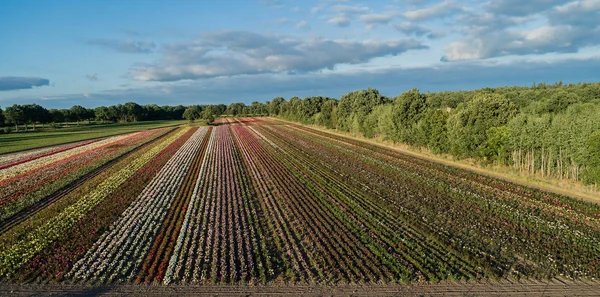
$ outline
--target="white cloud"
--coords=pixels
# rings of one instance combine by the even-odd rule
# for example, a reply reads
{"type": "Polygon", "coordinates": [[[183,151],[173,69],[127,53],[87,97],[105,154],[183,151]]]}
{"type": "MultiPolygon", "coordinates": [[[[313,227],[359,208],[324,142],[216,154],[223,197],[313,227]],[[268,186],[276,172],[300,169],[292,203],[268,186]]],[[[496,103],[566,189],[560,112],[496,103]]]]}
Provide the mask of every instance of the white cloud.
{"type": "Polygon", "coordinates": [[[547,10],[553,8],[554,6],[562,4],[568,2],[568,0],[529,0],[525,1],[519,0],[498,0],[492,1],[487,5],[487,10],[492,13],[513,16],[526,16],[526,15],[542,13],[547,10]]]}
{"type": "Polygon", "coordinates": [[[389,13],[378,13],[366,14],[359,16],[359,19],[369,27],[371,27],[377,24],[387,24],[393,20],[397,15],[394,11],[389,13]]]}
{"type": "Polygon", "coordinates": [[[297,23],[296,26],[297,29],[306,29],[306,30],[310,29],[310,26],[308,22],[306,21],[301,21],[297,23]]]}
{"type": "Polygon", "coordinates": [[[123,53],[148,53],[153,52],[156,48],[156,44],[153,42],[138,40],[129,39],[127,40],[105,39],[94,39],[87,42],[89,44],[98,46],[115,51],[123,53]]]}
{"type": "Polygon", "coordinates": [[[596,0],[584,0],[580,1],[575,1],[559,6],[555,8],[557,12],[563,13],[586,12],[592,11],[596,11],[600,10],[600,1],[596,0]]]}
{"type": "Polygon", "coordinates": [[[345,16],[336,16],[327,20],[327,23],[333,24],[342,27],[346,27],[350,25],[350,23],[349,19],[345,16]]]}
{"type": "Polygon", "coordinates": [[[442,59],[446,61],[454,61],[465,60],[480,59],[485,57],[483,50],[482,40],[478,39],[471,43],[468,43],[464,41],[459,41],[450,43],[444,50],[444,56],[442,59]]]}
{"type": "Polygon", "coordinates": [[[311,14],[316,14],[323,10],[325,7],[322,5],[318,5],[311,8],[311,14]]]}
{"type": "Polygon", "coordinates": [[[444,34],[440,32],[434,32],[433,30],[421,25],[411,22],[405,22],[394,26],[395,29],[409,36],[413,35],[419,37],[426,37],[432,39],[441,38],[444,34]]]}
{"type": "Polygon", "coordinates": [[[600,30],[596,29],[591,36],[587,29],[567,25],[561,26],[544,25],[544,26],[529,30],[519,29],[503,30],[492,32],[479,36],[473,36],[460,41],[449,44],[446,48],[443,60],[450,61],[488,58],[511,55],[521,55],[555,53],[567,53],[576,52],[582,47],[595,45],[600,43],[600,30]]]}
{"type": "Polygon", "coordinates": [[[243,31],[218,31],[205,34],[203,39],[184,44],[168,45],[164,47],[164,57],[155,64],[139,65],[130,70],[130,76],[137,80],[148,81],[172,81],[213,77],[239,75],[251,75],[263,73],[318,71],[322,69],[331,68],[339,64],[357,64],[366,62],[373,58],[400,54],[412,49],[426,49],[424,45],[412,39],[370,40],[361,41],[344,39],[340,40],[317,38],[299,39],[291,36],[279,35],[264,35],[243,31]]]}
{"type": "Polygon", "coordinates": [[[423,20],[436,18],[452,14],[463,9],[452,0],[445,0],[445,1],[435,4],[426,8],[416,10],[408,11],[404,13],[404,17],[411,20],[423,20]]]}
{"type": "Polygon", "coordinates": [[[372,10],[368,7],[364,6],[343,5],[342,5],[336,5],[331,8],[334,12],[338,13],[347,14],[353,14],[370,12],[372,10]]]}

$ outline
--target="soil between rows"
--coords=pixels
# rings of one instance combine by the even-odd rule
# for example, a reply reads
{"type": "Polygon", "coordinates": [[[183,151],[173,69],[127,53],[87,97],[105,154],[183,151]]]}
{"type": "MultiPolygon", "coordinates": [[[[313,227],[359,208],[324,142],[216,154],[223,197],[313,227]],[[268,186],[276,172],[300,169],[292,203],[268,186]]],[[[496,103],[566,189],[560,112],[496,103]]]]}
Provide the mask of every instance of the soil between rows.
{"type": "Polygon", "coordinates": [[[88,285],[52,284],[32,284],[20,285],[8,283],[0,283],[0,296],[166,296],[546,296],[598,296],[600,292],[600,283],[596,281],[584,281],[564,282],[556,280],[549,282],[528,281],[524,282],[512,282],[507,280],[499,282],[452,283],[400,285],[394,284],[379,285],[375,284],[362,285],[354,284],[330,286],[294,284],[295,285],[275,284],[263,286],[241,285],[214,285],[210,286],[190,285],[171,285],[167,286],[149,285],[137,285],[129,284],[96,286],[88,285]]]}

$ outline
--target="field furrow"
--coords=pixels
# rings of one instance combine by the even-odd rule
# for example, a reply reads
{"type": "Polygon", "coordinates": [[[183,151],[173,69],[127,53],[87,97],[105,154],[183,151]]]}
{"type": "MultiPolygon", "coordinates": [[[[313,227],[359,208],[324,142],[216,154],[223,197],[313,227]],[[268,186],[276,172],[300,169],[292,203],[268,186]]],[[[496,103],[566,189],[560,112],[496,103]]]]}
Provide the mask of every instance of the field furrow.
{"type": "Polygon", "coordinates": [[[0,281],[38,282],[83,285],[113,285],[176,288],[180,286],[215,288],[245,286],[271,288],[275,286],[325,287],[402,286],[425,287],[435,285],[451,289],[451,283],[484,284],[531,284],[540,279],[569,284],[572,280],[591,281],[600,276],[600,206],[567,197],[537,190],[422,159],[395,150],[305,126],[283,122],[273,118],[217,118],[209,127],[191,124],[186,127],[154,130],[0,156],[0,281]]]}

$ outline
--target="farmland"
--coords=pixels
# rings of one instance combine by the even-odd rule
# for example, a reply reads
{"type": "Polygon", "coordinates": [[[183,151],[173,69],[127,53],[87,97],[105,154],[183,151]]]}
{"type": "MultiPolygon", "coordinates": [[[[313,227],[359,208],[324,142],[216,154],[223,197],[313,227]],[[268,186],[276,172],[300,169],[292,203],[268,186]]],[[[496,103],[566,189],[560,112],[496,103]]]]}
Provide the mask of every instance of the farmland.
{"type": "Polygon", "coordinates": [[[286,284],[412,284],[464,281],[533,280],[537,279],[590,280],[600,278],[600,205],[525,187],[406,155],[394,150],[298,125],[262,118],[221,118],[209,127],[167,127],[0,156],[0,279],[11,282],[39,282],[89,284],[148,283],[165,285],[286,284]]]}
{"type": "Polygon", "coordinates": [[[8,134],[4,135],[0,134],[0,154],[4,154],[23,150],[34,149],[47,146],[56,145],[72,142],[76,142],[100,138],[150,129],[164,127],[179,125],[184,121],[174,121],[153,121],[111,124],[99,124],[91,125],[83,124],[80,126],[73,126],[66,128],[48,128],[42,131],[31,131],[8,134]]]}

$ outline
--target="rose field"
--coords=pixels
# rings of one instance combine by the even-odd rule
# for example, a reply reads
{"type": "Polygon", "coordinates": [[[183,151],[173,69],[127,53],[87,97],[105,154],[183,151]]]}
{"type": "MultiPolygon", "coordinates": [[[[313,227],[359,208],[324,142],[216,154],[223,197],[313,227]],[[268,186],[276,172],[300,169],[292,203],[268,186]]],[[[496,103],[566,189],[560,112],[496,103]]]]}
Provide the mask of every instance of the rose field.
{"type": "Polygon", "coordinates": [[[271,284],[404,284],[470,281],[533,280],[593,280],[600,277],[600,205],[522,186],[411,156],[395,150],[301,125],[265,118],[220,118],[210,126],[186,126],[162,128],[0,155],[0,279],[7,283],[30,282],[84,284],[148,283],[166,285],[271,284]]]}

